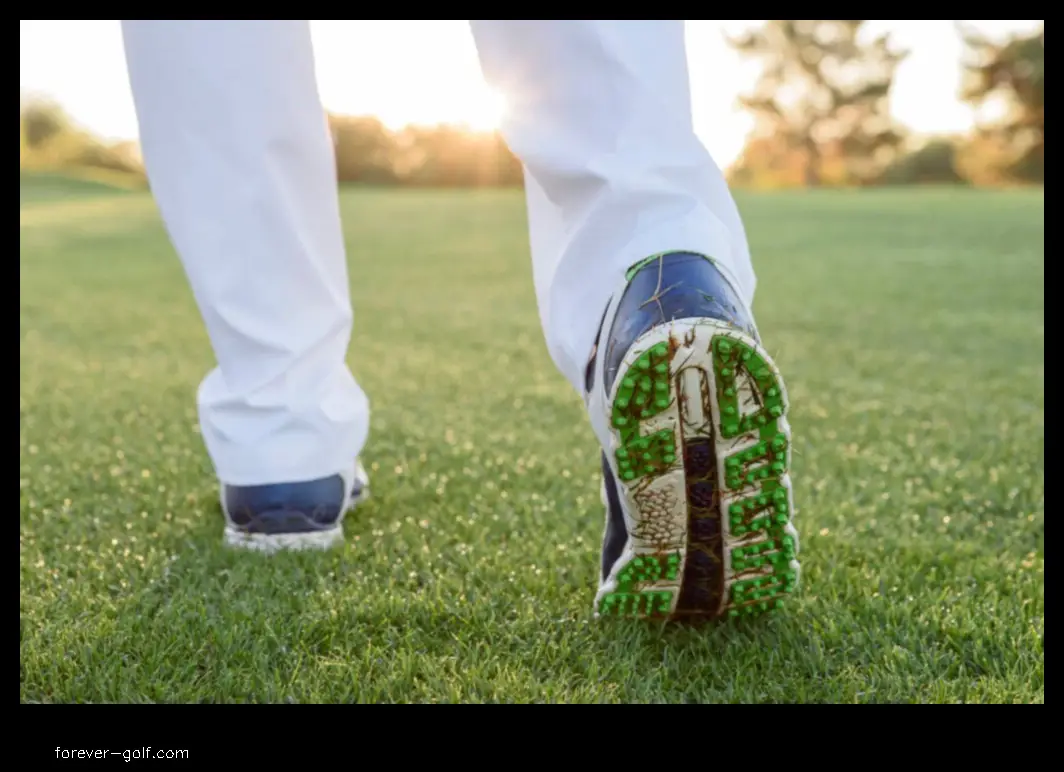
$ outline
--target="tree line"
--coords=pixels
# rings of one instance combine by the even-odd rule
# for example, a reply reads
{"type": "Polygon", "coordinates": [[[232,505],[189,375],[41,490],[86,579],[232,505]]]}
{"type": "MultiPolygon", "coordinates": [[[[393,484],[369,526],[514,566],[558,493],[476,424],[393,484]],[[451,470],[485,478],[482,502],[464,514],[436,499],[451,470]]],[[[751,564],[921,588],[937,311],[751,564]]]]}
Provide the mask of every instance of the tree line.
{"type": "MultiPolygon", "coordinates": [[[[328,115],[328,122],[334,144],[338,178],[343,183],[437,187],[495,187],[520,185],[523,179],[521,166],[497,132],[474,132],[455,126],[408,127],[394,132],[376,118],[328,115]]],[[[20,169],[81,171],[126,178],[129,182],[145,184],[142,162],[136,142],[109,143],[80,128],[60,105],[48,100],[23,97],[20,107],[20,169]]]]}
{"type": "Polygon", "coordinates": [[[755,117],[755,127],[739,160],[729,172],[734,185],[768,187],[934,183],[965,183],[981,185],[1044,184],[1044,22],[1037,32],[996,42],[960,26],[964,50],[961,98],[978,112],[993,104],[998,115],[980,121],[969,135],[936,138],[918,145],[890,115],[889,100],[897,69],[909,52],[896,47],[888,34],[866,40],[867,20],[766,20],[760,27],[729,41],[741,54],[761,60],[765,67],[753,91],[743,96],[742,103],[755,117]]]}
{"type": "MultiPolygon", "coordinates": [[[[889,114],[889,100],[897,68],[907,55],[886,35],[866,40],[867,20],[766,20],[758,27],[727,42],[743,55],[761,60],[763,71],[753,91],[742,96],[742,104],[755,117],[755,126],[742,153],[728,173],[733,184],[742,187],[805,187],[940,183],[985,185],[1044,184],[1044,29],[998,42],[960,28],[964,47],[962,99],[976,108],[994,104],[998,111],[965,136],[941,137],[919,144],[889,114]]],[[[345,183],[439,187],[514,187],[522,182],[522,167],[497,132],[474,132],[459,126],[408,127],[394,132],[373,117],[328,116],[335,148],[338,179],[345,183]]],[[[79,128],[58,104],[20,97],[20,168],[83,169],[144,181],[136,143],[108,143],[79,128]]]]}

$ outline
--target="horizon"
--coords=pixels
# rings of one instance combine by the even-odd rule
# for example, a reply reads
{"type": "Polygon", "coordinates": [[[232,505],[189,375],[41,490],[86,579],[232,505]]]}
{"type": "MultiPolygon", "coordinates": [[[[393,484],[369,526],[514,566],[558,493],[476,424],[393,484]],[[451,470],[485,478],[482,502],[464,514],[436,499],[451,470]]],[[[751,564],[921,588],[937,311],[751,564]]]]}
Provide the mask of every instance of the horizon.
{"type": "MultiPolygon", "coordinates": [[[[484,85],[468,25],[465,20],[393,21],[311,20],[319,87],[324,108],[334,114],[375,116],[393,130],[408,125],[456,124],[483,131],[495,130],[504,103],[484,85]],[[387,73],[371,78],[357,78],[360,72],[387,73]]],[[[118,20],[20,20],[20,91],[55,99],[81,126],[111,141],[138,140],[137,124],[129,88],[118,20]]],[[[972,129],[977,112],[959,100],[962,44],[952,20],[870,20],[868,34],[892,31],[894,44],[911,52],[899,67],[891,99],[891,114],[917,137],[961,133],[972,129]]],[[[720,166],[730,166],[740,155],[754,120],[737,105],[738,96],[755,82],[760,69],[756,61],[745,59],[727,46],[723,37],[753,25],[759,20],[687,21],[687,34],[695,129],[720,166]],[[728,72],[728,79],[713,78],[716,72],[728,72]]],[[[1037,28],[1045,20],[963,20],[966,24],[994,38],[1037,28]]]]}

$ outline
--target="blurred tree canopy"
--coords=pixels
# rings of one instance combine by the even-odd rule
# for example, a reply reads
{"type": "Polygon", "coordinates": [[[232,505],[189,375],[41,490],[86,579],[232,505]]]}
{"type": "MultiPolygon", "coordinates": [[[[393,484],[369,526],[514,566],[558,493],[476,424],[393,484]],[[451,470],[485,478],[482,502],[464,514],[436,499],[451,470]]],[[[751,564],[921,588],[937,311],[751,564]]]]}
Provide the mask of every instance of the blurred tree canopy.
{"type": "MultiPolygon", "coordinates": [[[[995,42],[959,26],[965,49],[961,98],[982,112],[995,108],[970,135],[932,138],[920,144],[906,135],[890,116],[889,99],[897,67],[907,54],[893,47],[888,36],[869,37],[865,20],[765,20],[750,33],[728,40],[737,51],[765,65],[755,88],[740,101],[755,117],[755,128],[729,176],[732,185],[748,187],[898,184],[1044,184],[1044,23],[1038,32],[995,42]]],[[[460,126],[412,126],[395,132],[373,117],[328,115],[339,182],[373,185],[439,187],[520,186],[523,168],[497,132],[474,132],[460,126]]],[[[56,103],[20,94],[20,167],[116,175],[144,186],[144,172],[135,142],[109,143],[80,128],[56,103]]]]}
{"type": "Polygon", "coordinates": [[[373,184],[444,187],[491,187],[521,185],[523,178],[521,165],[496,132],[472,132],[463,127],[443,125],[427,127],[411,126],[394,133],[376,118],[328,116],[335,146],[339,181],[373,184]]]}
{"type": "MultiPolygon", "coordinates": [[[[338,179],[342,183],[447,187],[515,186],[523,183],[522,167],[498,134],[493,132],[473,132],[457,126],[409,127],[398,132],[390,130],[376,118],[328,115],[328,123],[334,146],[338,179]]],[[[136,143],[107,143],[78,127],[60,106],[51,101],[20,95],[20,168],[125,176],[129,181],[144,185],[144,173],[136,143]]]]}
{"type": "Polygon", "coordinates": [[[1000,117],[980,122],[974,145],[995,158],[986,170],[990,181],[1044,182],[1044,22],[1041,29],[1033,34],[1013,36],[1002,43],[996,43],[970,30],[959,28],[965,44],[964,75],[961,97],[976,108],[1000,106],[1000,117]]]}
{"type": "Polygon", "coordinates": [[[754,114],[756,122],[752,141],[736,167],[735,179],[755,182],[763,170],[780,183],[811,186],[826,184],[871,184],[893,158],[904,137],[889,114],[889,97],[897,66],[907,54],[893,48],[887,35],[863,41],[864,20],[766,20],[761,27],[728,41],[742,54],[760,59],[765,69],[752,92],[740,98],[743,106],[754,114]]]}
{"type": "Polygon", "coordinates": [[[143,175],[138,147],[132,142],[107,143],[74,123],[62,107],[52,101],[20,95],[20,169],[80,169],[119,177],[135,182],[142,181],[143,175]]]}
{"type": "Polygon", "coordinates": [[[766,65],[757,86],[741,103],[755,115],[755,127],[737,163],[730,170],[730,181],[737,186],[760,187],[869,184],[959,184],[998,185],[1014,183],[1044,184],[1044,23],[1038,32],[996,42],[959,26],[964,46],[962,99],[975,108],[998,108],[996,118],[983,120],[969,136],[932,137],[918,143],[890,122],[887,103],[896,68],[906,53],[892,50],[887,36],[862,41],[862,20],[766,20],[758,29],[729,41],[741,53],[761,60],[766,65]]]}
{"type": "Polygon", "coordinates": [[[900,156],[887,167],[880,176],[878,182],[885,185],[894,184],[966,184],[970,181],[963,172],[959,157],[964,141],[956,138],[935,138],[909,153],[900,156]]]}

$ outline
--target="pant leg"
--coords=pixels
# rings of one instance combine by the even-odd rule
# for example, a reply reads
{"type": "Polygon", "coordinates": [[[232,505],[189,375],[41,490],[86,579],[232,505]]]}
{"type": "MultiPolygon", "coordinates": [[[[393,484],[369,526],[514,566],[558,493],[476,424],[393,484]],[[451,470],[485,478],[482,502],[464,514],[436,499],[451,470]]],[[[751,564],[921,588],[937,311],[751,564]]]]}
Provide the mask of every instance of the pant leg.
{"type": "Polygon", "coordinates": [[[165,223],[186,271],[218,362],[199,387],[198,402],[203,438],[221,481],[242,485],[308,480],[350,469],[368,434],[368,401],[345,363],[353,319],[339,211],[333,149],[317,90],[309,22],[297,20],[123,20],[123,33],[146,170],[165,223]]]}
{"type": "Polygon", "coordinates": [[[707,254],[718,261],[749,305],[756,285],[742,221],[721,171],[693,131],[684,24],[682,20],[472,20],[471,26],[486,81],[506,97],[508,113],[502,128],[508,144],[524,164],[535,287],[547,345],[558,368],[581,393],[584,368],[606,303],[626,270],[634,262],[666,250],[686,250],[707,254]]]}

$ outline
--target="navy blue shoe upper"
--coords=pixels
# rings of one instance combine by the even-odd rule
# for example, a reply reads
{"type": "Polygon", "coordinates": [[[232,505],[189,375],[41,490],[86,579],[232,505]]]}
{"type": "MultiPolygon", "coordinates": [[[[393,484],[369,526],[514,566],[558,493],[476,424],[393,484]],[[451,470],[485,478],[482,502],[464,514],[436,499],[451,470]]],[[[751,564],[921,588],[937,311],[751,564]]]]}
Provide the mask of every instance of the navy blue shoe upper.
{"type": "Polygon", "coordinates": [[[604,387],[607,391],[611,389],[624,357],[636,339],[658,325],[677,319],[702,317],[714,319],[730,324],[757,339],[756,327],[743,310],[743,305],[736,292],[712,262],[700,255],[688,253],[672,253],[653,258],[639,266],[626,288],[614,317],[614,321],[602,349],[606,358],[604,387]]]}
{"type": "Polygon", "coordinates": [[[314,532],[334,528],[348,506],[343,477],[336,475],[309,482],[256,486],[226,486],[224,494],[228,518],[232,525],[247,533],[266,534],[286,534],[314,532]]]}
{"type": "MultiPolygon", "coordinates": [[[[671,253],[652,258],[637,265],[620,301],[610,330],[601,330],[586,375],[588,392],[594,387],[593,378],[596,356],[605,356],[603,389],[610,391],[626,354],[638,338],[658,325],[677,319],[694,318],[710,318],[729,324],[759,341],[756,329],[736,291],[709,259],[693,253],[671,253]]],[[[602,575],[604,579],[624,548],[627,536],[616,480],[604,453],[602,463],[606,486],[608,514],[602,554],[602,575]]]]}

